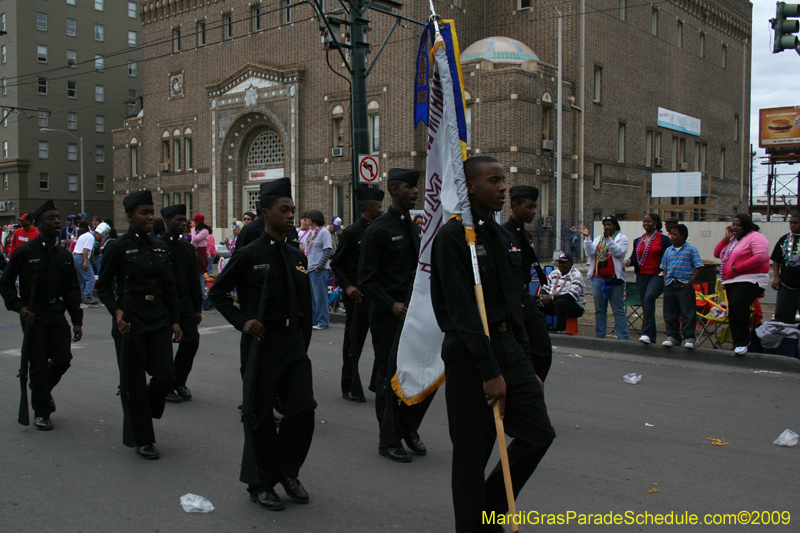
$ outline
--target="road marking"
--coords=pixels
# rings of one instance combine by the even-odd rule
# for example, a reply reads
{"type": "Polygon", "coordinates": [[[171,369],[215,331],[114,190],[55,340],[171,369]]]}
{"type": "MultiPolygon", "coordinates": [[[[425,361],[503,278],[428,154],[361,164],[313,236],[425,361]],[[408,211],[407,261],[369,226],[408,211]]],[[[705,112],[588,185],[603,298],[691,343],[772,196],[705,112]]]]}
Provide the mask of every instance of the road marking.
{"type": "Polygon", "coordinates": [[[202,327],[198,329],[199,334],[202,335],[209,334],[225,330],[234,329],[233,325],[222,325],[220,326],[202,327]]]}
{"type": "MultiPolygon", "coordinates": [[[[21,349],[11,349],[9,350],[4,350],[0,351],[0,357],[21,357],[21,349]]],[[[75,350],[82,349],[86,347],[86,345],[76,344],[71,344],[71,350],[75,350]]]]}

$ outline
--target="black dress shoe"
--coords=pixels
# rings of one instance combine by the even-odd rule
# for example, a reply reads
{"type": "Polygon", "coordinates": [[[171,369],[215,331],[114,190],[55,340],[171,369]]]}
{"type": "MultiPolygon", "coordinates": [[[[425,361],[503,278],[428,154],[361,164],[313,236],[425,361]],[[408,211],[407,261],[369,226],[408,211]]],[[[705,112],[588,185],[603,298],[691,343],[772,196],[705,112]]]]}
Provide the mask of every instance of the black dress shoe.
{"type": "Polygon", "coordinates": [[[280,482],[284,488],[287,495],[295,502],[301,504],[307,504],[309,501],[309,495],[298,478],[292,477],[282,478],[280,482]]]}
{"type": "Polygon", "coordinates": [[[426,455],[427,451],[426,447],[421,440],[417,432],[413,432],[406,435],[404,439],[406,444],[411,452],[417,455],[426,455]]]}
{"type": "Polygon", "coordinates": [[[273,511],[279,511],[284,509],[285,505],[281,500],[273,488],[270,488],[261,490],[256,493],[250,493],[251,500],[263,508],[273,511]]]}
{"type": "Polygon", "coordinates": [[[379,454],[397,462],[411,462],[412,458],[408,453],[403,447],[401,443],[396,446],[379,447],[379,454]]]}
{"type": "Polygon", "coordinates": [[[148,444],[146,445],[138,446],[134,447],[137,454],[144,459],[150,460],[154,460],[159,458],[159,454],[157,450],[153,444],[148,444]]]}
{"type": "Polygon", "coordinates": [[[363,396],[358,396],[348,392],[343,392],[345,393],[342,393],[343,398],[350,401],[355,402],[363,403],[366,402],[366,398],[363,396]]]}
{"type": "Polygon", "coordinates": [[[187,387],[183,386],[177,386],[175,390],[182,401],[189,401],[192,399],[192,395],[190,391],[187,387]]]}
{"type": "Polygon", "coordinates": [[[180,403],[183,401],[175,392],[171,392],[169,393],[168,393],[165,399],[167,403],[180,403]]]}
{"type": "Polygon", "coordinates": [[[53,426],[51,421],[49,417],[35,417],[34,423],[35,429],[43,431],[52,430],[53,426]]]}

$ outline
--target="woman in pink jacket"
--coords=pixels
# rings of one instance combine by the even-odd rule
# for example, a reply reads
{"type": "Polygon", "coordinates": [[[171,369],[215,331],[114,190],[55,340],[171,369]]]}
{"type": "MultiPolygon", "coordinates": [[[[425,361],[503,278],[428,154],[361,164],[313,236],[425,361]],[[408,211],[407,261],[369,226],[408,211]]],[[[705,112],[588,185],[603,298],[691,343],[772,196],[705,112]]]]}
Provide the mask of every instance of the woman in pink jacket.
{"type": "Polygon", "coordinates": [[[201,276],[208,271],[208,261],[207,248],[209,245],[209,238],[211,230],[205,223],[204,215],[200,214],[195,214],[192,219],[190,225],[191,242],[196,250],[196,257],[199,270],[201,276]]]}
{"type": "Polygon", "coordinates": [[[715,248],[714,256],[721,259],[719,271],[727,295],[729,324],[732,334],[735,354],[741,356],[747,352],[750,341],[750,308],[754,301],[763,294],[769,283],[769,242],[761,233],[748,214],[739,214],[734,217],[732,224],[726,230],[726,235],[715,248]]]}

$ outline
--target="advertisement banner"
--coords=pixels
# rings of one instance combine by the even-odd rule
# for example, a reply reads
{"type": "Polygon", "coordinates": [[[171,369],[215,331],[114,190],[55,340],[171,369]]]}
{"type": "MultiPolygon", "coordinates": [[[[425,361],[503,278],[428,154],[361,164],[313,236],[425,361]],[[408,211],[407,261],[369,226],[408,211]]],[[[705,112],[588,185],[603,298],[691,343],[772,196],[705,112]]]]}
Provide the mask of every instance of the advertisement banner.
{"type": "Polygon", "coordinates": [[[651,195],[653,198],[660,197],[697,197],[702,196],[701,189],[702,172],[680,172],[678,173],[656,173],[652,174],[652,191],[651,195]]]}
{"type": "Polygon", "coordinates": [[[759,110],[759,147],[784,146],[800,145],[800,106],[795,106],[791,107],[784,107],[764,109],[759,110]]]}
{"type": "Polygon", "coordinates": [[[701,120],[697,118],[685,115],[663,108],[658,107],[658,126],[686,133],[697,136],[701,136],[701,120]]]}
{"type": "Polygon", "coordinates": [[[248,181],[272,180],[284,177],[284,168],[279,168],[277,169],[251,170],[248,173],[248,181]]]}

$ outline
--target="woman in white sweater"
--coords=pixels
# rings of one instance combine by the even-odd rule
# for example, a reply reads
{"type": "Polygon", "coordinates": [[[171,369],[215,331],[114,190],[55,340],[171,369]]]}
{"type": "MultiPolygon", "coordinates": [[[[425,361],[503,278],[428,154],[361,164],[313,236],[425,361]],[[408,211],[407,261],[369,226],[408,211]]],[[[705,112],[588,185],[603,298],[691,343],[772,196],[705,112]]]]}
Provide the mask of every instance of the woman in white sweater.
{"type": "Polygon", "coordinates": [[[576,228],[584,237],[584,253],[590,260],[587,276],[591,283],[596,318],[595,337],[605,339],[607,327],[607,309],[610,302],[614,316],[616,337],[621,340],[629,340],[628,324],[624,304],[625,282],[626,277],[624,263],[629,244],[628,238],[621,233],[618,221],[614,216],[607,216],[602,219],[603,233],[593,239],[589,230],[585,227],[576,228]]]}

